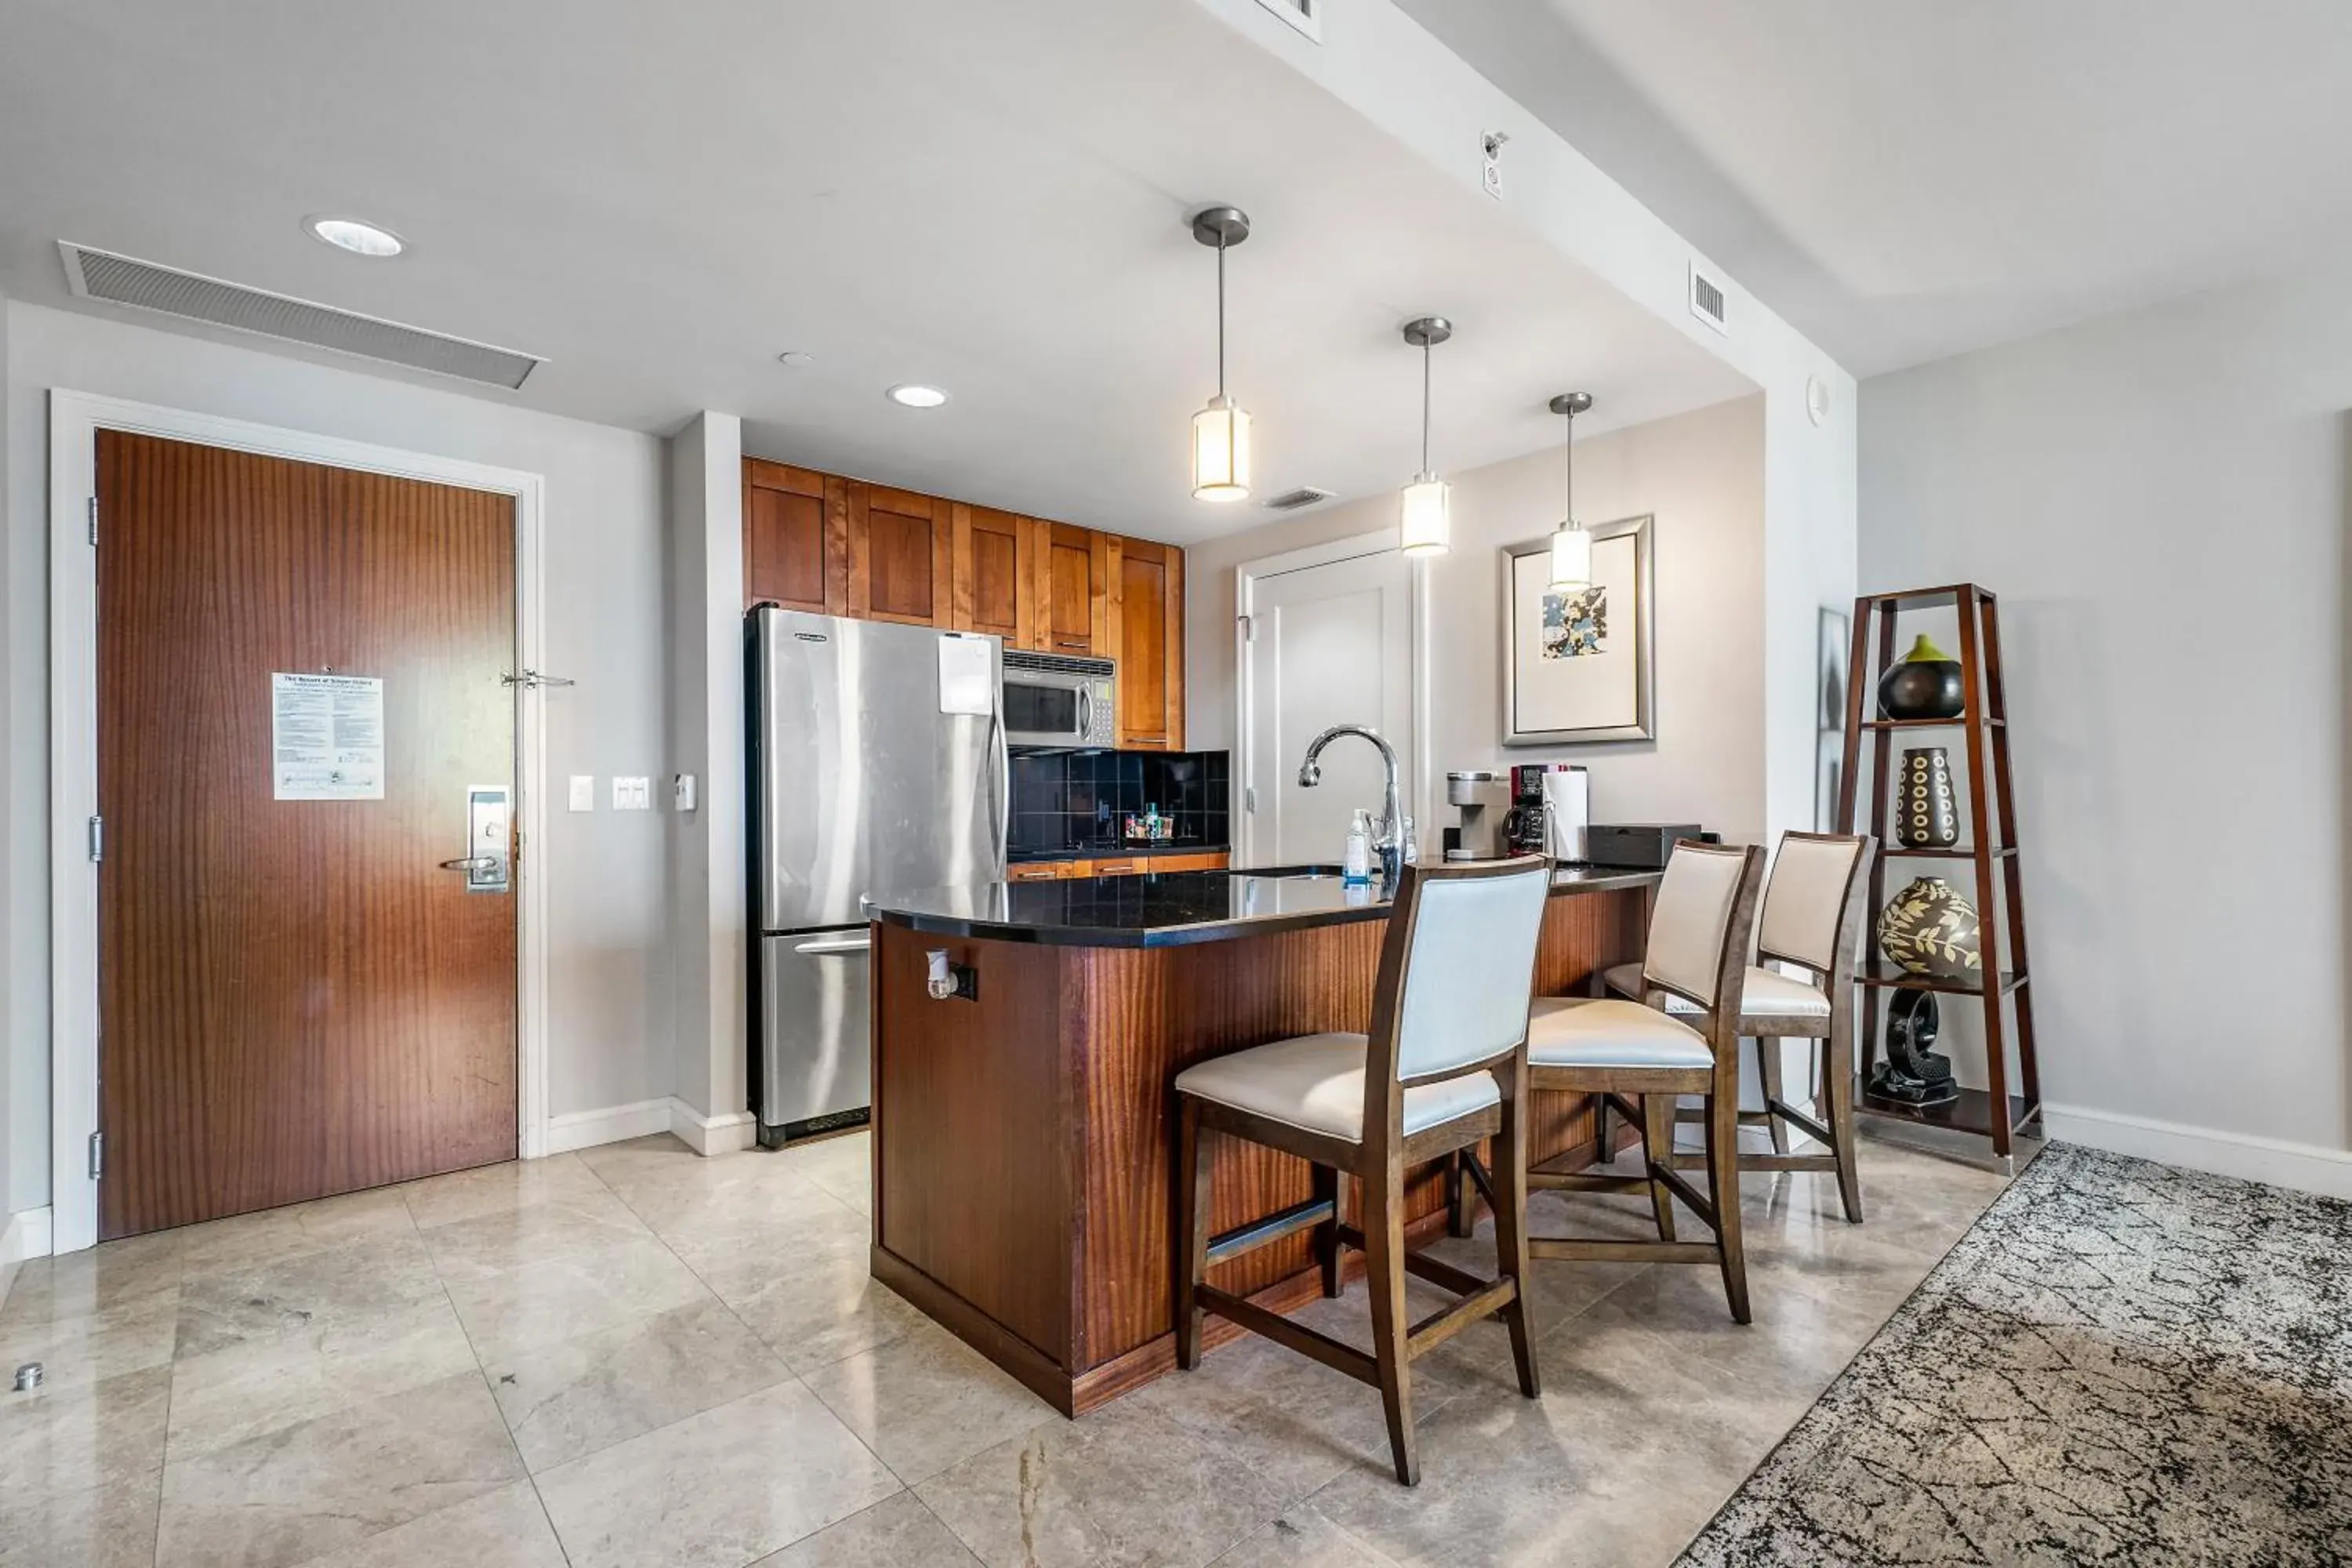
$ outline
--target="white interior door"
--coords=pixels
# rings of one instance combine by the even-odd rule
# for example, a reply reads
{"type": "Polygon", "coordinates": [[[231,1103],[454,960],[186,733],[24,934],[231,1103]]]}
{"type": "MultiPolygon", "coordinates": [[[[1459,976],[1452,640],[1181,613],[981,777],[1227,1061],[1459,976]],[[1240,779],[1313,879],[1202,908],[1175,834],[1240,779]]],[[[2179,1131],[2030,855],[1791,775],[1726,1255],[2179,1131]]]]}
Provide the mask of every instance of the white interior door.
{"type": "Polygon", "coordinates": [[[1377,750],[1359,740],[1336,741],[1322,757],[1322,784],[1301,789],[1296,777],[1308,742],[1334,723],[1358,723],[1375,728],[1394,746],[1403,765],[1404,810],[1414,809],[1416,763],[1413,689],[1413,572],[1402,553],[1392,547],[1286,570],[1245,571],[1243,612],[1251,618],[1241,663],[1246,751],[1242,801],[1244,863],[1259,867],[1339,861],[1352,812],[1360,805],[1378,815],[1383,801],[1383,772],[1377,750]]]}

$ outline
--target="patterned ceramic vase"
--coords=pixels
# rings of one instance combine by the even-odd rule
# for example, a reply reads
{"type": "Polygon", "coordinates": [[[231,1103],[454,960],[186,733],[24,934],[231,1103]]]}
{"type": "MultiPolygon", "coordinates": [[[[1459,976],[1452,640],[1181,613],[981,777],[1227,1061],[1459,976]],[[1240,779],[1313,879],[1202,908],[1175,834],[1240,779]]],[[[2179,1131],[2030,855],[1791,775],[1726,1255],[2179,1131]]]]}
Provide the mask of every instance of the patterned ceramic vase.
{"type": "Polygon", "coordinates": [[[1905,658],[1893,665],[1880,681],[1877,696],[1881,716],[1894,720],[1950,720],[1961,714],[1965,699],[1960,664],[1935,646],[1926,635],[1920,635],[1905,658]]]}
{"type": "Polygon", "coordinates": [[[1895,836],[1900,846],[1910,848],[1949,848],[1958,844],[1959,832],[1952,773],[1947,750],[1940,747],[1908,749],[1903,754],[1898,786],[1895,836]]]}
{"type": "Polygon", "coordinates": [[[1969,900],[1941,879],[1921,877],[1902,889],[1884,909],[1877,922],[1877,940],[1884,953],[1904,971],[1924,976],[1949,980],[1975,980],[1982,975],[1982,960],[1979,943],[1979,912],[1969,900]]]}

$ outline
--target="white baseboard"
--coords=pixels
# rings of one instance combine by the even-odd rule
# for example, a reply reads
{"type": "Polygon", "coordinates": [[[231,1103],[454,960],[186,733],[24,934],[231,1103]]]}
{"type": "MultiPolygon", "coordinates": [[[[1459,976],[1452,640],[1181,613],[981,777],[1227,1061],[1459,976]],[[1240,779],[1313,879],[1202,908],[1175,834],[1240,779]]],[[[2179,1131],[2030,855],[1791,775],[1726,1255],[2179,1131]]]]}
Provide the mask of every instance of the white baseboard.
{"type": "Polygon", "coordinates": [[[2352,1198],[2352,1152],[2083,1108],[2044,1103],[2042,1123],[2049,1138],[2216,1174],[2240,1178],[2339,1198],[2352,1198]]]}
{"type": "Polygon", "coordinates": [[[47,1206],[9,1215],[0,1231],[0,1307],[5,1307],[7,1296],[24,1262],[52,1254],[52,1211],[47,1206]]]}
{"type": "Polygon", "coordinates": [[[551,1116],[548,1119],[545,1143],[546,1153],[554,1154],[649,1135],[670,1130],[672,1100],[667,1097],[614,1107],[551,1116]]]}
{"type": "Polygon", "coordinates": [[[705,1157],[748,1150],[755,1140],[756,1130],[752,1114],[747,1110],[706,1117],[681,1100],[674,1097],[670,1101],[669,1131],[705,1157]]]}
{"type": "Polygon", "coordinates": [[[553,1154],[668,1131],[705,1156],[728,1153],[750,1148],[755,1141],[756,1124],[749,1110],[707,1118],[676,1096],[593,1110],[568,1113],[549,1118],[545,1151],[553,1154]]]}

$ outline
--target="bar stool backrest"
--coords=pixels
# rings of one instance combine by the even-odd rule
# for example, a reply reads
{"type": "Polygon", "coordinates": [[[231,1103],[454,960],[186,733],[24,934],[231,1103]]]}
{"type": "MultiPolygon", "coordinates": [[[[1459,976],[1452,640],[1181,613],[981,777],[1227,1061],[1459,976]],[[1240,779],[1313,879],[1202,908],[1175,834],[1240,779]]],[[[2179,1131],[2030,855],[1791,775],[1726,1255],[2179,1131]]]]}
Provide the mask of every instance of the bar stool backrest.
{"type": "Polygon", "coordinates": [[[1667,990],[1715,1014],[1722,1009],[1727,995],[1737,1012],[1736,992],[1754,916],[1754,898],[1761,869],[1761,851],[1759,847],[1713,845],[1683,839],[1675,845],[1654,900],[1643,963],[1643,988],[1667,990]]]}
{"type": "Polygon", "coordinates": [[[1377,1073],[1385,1055],[1397,1082],[1445,1078],[1521,1047],[1528,1033],[1536,952],[1550,881],[1550,862],[1542,857],[1523,857],[1507,861],[1406,868],[1397,894],[1375,995],[1370,1069],[1377,1073]]]}
{"type": "Polygon", "coordinates": [[[1860,902],[1872,841],[1867,836],[1791,832],[1784,833],[1769,873],[1758,927],[1759,958],[1796,963],[1828,977],[1835,974],[1842,958],[1851,963],[1858,932],[1860,902]]]}

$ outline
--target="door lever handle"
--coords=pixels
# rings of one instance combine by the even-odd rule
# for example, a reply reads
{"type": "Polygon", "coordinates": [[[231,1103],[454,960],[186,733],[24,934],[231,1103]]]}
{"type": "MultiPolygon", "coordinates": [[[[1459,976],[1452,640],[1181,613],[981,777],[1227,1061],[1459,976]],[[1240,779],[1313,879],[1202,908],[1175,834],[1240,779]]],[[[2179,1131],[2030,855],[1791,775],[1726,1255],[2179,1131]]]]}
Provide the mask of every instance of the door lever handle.
{"type": "Polygon", "coordinates": [[[502,865],[501,857],[486,855],[446,860],[438,863],[440,868],[472,872],[495,870],[502,865]]]}

